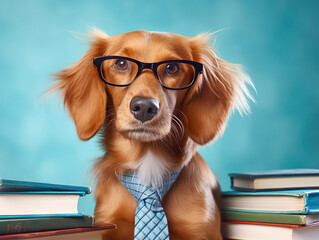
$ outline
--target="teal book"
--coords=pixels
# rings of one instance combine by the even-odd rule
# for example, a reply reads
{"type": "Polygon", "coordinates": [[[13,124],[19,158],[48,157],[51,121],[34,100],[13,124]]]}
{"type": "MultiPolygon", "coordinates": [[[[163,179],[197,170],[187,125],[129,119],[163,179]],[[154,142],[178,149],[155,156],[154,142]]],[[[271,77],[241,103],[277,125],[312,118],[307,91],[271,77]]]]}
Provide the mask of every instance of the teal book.
{"type": "Polygon", "coordinates": [[[229,210],[233,211],[254,212],[274,213],[297,214],[314,214],[319,213],[319,188],[314,190],[304,190],[276,191],[254,192],[239,192],[237,191],[223,192],[222,197],[222,210],[226,211],[229,210]]]}
{"type": "Polygon", "coordinates": [[[80,217],[64,217],[42,218],[26,218],[4,219],[0,219],[0,235],[21,233],[36,232],[54,230],[62,229],[79,228],[93,227],[95,221],[94,216],[82,216],[80,217]]]}
{"type": "Polygon", "coordinates": [[[304,189],[319,189],[319,169],[290,169],[288,170],[276,170],[256,172],[237,173],[233,173],[229,174],[231,181],[231,188],[235,190],[242,191],[262,191],[281,190],[304,189]]]}
{"type": "Polygon", "coordinates": [[[59,192],[57,191],[78,192],[82,192],[86,194],[92,193],[91,192],[91,188],[89,187],[66,185],[54,184],[37,182],[21,181],[16,180],[0,179],[0,192],[15,192],[38,191],[36,192],[45,191],[52,191],[59,192]]]}

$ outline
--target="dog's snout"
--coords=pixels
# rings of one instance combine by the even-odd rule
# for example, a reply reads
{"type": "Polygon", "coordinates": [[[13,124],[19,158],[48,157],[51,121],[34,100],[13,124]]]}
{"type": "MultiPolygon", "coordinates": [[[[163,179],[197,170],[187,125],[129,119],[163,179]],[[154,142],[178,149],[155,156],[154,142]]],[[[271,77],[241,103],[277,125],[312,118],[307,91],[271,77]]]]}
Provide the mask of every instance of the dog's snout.
{"type": "Polygon", "coordinates": [[[130,110],[132,114],[133,114],[135,118],[143,123],[152,119],[157,113],[159,109],[159,102],[156,100],[152,98],[135,97],[135,98],[132,99],[130,103],[130,110]]]}

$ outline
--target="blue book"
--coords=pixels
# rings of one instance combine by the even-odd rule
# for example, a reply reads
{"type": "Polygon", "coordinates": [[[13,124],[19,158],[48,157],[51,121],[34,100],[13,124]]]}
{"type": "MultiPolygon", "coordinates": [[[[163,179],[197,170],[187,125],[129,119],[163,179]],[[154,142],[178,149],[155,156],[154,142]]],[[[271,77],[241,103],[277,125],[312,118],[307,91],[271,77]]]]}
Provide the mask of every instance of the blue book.
{"type": "Polygon", "coordinates": [[[16,192],[37,191],[65,191],[72,192],[70,191],[78,192],[82,192],[86,194],[92,193],[91,192],[91,188],[89,187],[74,186],[68,185],[53,184],[36,182],[23,181],[13,180],[4,179],[0,179],[0,192],[16,192]]]}
{"type": "Polygon", "coordinates": [[[319,213],[319,189],[314,190],[304,190],[300,191],[296,190],[284,191],[276,191],[254,192],[239,192],[235,191],[225,192],[222,195],[222,210],[228,210],[235,211],[248,212],[271,213],[299,214],[314,214],[319,213]]]}
{"type": "Polygon", "coordinates": [[[277,190],[300,189],[319,189],[319,169],[290,169],[288,170],[276,170],[255,172],[237,173],[233,173],[229,174],[231,181],[231,188],[235,190],[242,191],[266,191],[277,190]]]}

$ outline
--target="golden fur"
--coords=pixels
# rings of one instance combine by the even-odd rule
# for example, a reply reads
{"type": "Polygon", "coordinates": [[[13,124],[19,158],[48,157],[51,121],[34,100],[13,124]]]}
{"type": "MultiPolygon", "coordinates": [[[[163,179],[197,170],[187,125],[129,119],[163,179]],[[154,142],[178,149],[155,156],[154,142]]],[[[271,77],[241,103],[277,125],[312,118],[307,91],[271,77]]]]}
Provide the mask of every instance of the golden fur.
{"type": "Polygon", "coordinates": [[[148,152],[164,165],[164,172],[183,168],[179,177],[162,202],[169,224],[170,240],[201,239],[221,240],[220,227],[220,216],[218,207],[219,197],[219,186],[215,177],[206,163],[196,151],[197,144],[205,145],[223,132],[230,112],[235,107],[243,111],[248,110],[246,98],[251,98],[245,85],[250,83],[249,78],[242,73],[239,66],[224,61],[218,58],[208,43],[208,36],[202,35],[191,38],[169,33],[138,31],[121,34],[111,37],[96,29],[90,36],[93,40],[87,53],[74,65],[56,74],[58,81],[52,89],[61,90],[65,105],[75,123],[79,139],[88,140],[100,130],[103,137],[102,143],[107,153],[95,164],[97,183],[95,194],[96,200],[95,216],[98,223],[117,223],[117,230],[106,231],[103,239],[133,239],[136,202],[119,180],[118,175],[130,170],[138,170],[141,165],[141,160],[148,152]],[[151,71],[146,70],[128,87],[116,87],[107,85],[102,82],[92,61],[95,56],[116,55],[125,56],[145,62],[155,62],[171,59],[184,59],[204,63],[203,75],[199,75],[194,85],[190,89],[176,91],[164,89],[151,71]],[[129,102],[136,96],[156,99],[160,104],[160,110],[156,116],[142,125],[136,121],[129,109],[129,102]],[[136,126],[146,131],[133,134],[128,130],[136,126]]]}

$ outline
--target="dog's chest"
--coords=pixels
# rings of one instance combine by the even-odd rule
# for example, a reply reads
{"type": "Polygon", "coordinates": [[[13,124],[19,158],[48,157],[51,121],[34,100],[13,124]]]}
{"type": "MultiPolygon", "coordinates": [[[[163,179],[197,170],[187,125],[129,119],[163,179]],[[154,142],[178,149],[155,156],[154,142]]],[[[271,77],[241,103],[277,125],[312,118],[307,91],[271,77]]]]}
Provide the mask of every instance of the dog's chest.
{"type": "Polygon", "coordinates": [[[141,180],[144,185],[149,185],[153,187],[154,188],[156,188],[162,185],[164,176],[168,173],[168,169],[166,161],[162,158],[156,155],[152,152],[151,151],[147,151],[145,155],[141,158],[139,162],[139,166],[137,171],[139,179],[141,180]]]}

